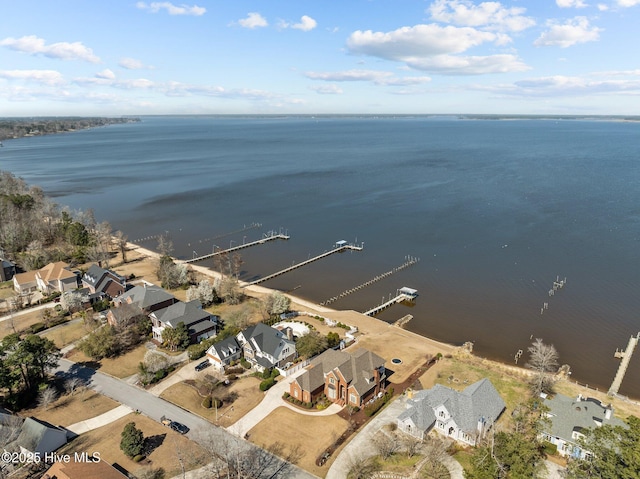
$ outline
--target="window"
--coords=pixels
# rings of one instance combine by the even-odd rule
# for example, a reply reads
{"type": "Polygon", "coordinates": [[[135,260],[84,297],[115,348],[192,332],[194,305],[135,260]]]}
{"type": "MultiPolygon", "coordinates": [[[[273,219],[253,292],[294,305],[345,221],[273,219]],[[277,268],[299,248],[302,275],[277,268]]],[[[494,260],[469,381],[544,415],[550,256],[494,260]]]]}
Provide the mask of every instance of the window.
{"type": "Polygon", "coordinates": [[[336,393],[335,389],[328,388],[328,395],[329,399],[335,399],[336,397],[336,393]]]}
{"type": "Polygon", "coordinates": [[[350,393],[349,396],[349,402],[352,404],[358,404],[358,399],[356,395],[352,393],[350,393]]]}
{"type": "Polygon", "coordinates": [[[329,382],[330,380],[330,384],[335,384],[335,379],[332,377],[330,377],[329,382]]]}
{"type": "Polygon", "coordinates": [[[440,411],[439,413],[439,417],[440,417],[444,418],[445,416],[445,415],[444,411],[440,411]]]}
{"type": "Polygon", "coordinates": [[[299,392],[296,388],[296,390],[294,390],[294,397],[297,398],[298,398],[299,394],[299,392]]]}

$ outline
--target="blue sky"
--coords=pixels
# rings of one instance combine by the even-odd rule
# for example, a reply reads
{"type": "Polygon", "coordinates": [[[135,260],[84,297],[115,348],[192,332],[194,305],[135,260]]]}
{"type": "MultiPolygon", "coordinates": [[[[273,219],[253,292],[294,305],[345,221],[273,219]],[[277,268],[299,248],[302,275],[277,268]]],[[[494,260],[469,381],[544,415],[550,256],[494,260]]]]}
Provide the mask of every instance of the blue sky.
{"type": "Polygon", "coordinates": [[[503,1],[443,0],[261,0],[243,0],[180,2],[68,0],[4,0],[0,20],[0,116],[68,115],[179,114],[450,113],[541,114],[640,114],[640,56],[637,52],[640,0],[507,0],[503,1]]]}

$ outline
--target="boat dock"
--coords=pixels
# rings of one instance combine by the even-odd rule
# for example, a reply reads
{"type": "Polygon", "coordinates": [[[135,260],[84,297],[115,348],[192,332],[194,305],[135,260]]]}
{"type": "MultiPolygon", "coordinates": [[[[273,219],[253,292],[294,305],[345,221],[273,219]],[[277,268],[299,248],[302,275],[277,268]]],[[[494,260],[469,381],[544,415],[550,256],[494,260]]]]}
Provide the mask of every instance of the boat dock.
{"type": "Polygon", "coordinates": [[[269,280],[299,268],[333,254],[348,250],[357,251],[363,251],[363,242],[360,246],[353,244],[348,244],[343,240],[336,242],[333,249],[297,264],[291,266],[282,270],[246,284],[248,286],[258,284],[269,280]]]}
{"type": "Polygon", "coordinates": [[[418,295],[417,290],[406,287],[402,287],[396,291],[396,296],[392,298],[385,302],[384,301],[379,305],[361,314],[369,316],[374,316],[382,311],[395,304],[400,303],[405,301],[409,301],[413,302],[418,295]]]}
{"type": "Polygon", "coordinates": [[[290,239],[289,235],[278,233],[271,231],[264,234],[262,239],[232,247],[227,249],[215,251],[209,254],[198,256],[195,253],[193,258],[185,260],[184,263],[193,263],[215,257],[216,256],[229,253],[260,244],[264,244],[270,241],[279,239],[286,240],[290,239]]]}
{"type": "Polygon", "coordinates": [[[632,354],[640,339],[640,332],[636,337],[632,336],[630,338],[626,349],[621,351],[617,349],[613,357],[622,359],[615,377],[612,383],[608,393],[609,396],[613,396],[617,395],[619,389],[631,359],[632,354]]]}

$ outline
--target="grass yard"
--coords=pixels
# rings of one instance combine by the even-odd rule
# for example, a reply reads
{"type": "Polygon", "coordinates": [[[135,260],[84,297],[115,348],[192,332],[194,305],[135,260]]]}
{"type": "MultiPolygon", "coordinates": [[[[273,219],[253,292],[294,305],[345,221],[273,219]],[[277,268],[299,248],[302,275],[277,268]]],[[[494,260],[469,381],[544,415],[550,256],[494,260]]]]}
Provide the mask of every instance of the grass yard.
{"type": "MultiPolygon", "coordinates": [[[[104,373],[123,379],[137,373],[138,364],[142,361],[147,350],[143,343],[132,350],[115,358],[105,358],[99,361],[99,365],[98,370],[104,373]]],[[[88,357],[78,350],[74,349],[69,353],[68,358],[73,361],[78,362],[82,362],[95,363],[88,357]]]]}
{"type": "Polygon", "coordinates": [[[348,427],[348,422],[336,415],[317,417],[299,414],[285,407],[279,407],[266,418],[249,431],[250,441],[262,447],[268,447],[276,439],[283,444],[287,453],[298,447],[302,457],[296,464],[302,468],[320,477],[324,477],[328,470],[328,464],[322,467],[317,466],[315,462],[318,456],[338,438],[348,427]],[[273,431],[278,430],[277,436],[273,431]]]}
{"type": "Polygon", "coordinates": [[[95,417],[119,406],[119,403],[90,389],[82,388],[75,392],[73,396],[67,394],[61,397],[54,403],[45,409],[40,407],[33,409],[21,411],[22,416],[34,416],[40,419],[51,423],[55,425],[68,426],[87,419],[95,417]]]}
{"type": "Polygon", "coordinates": [[[170,387],[162,393],[161,397],[183,408],[193,412],[222,427],[228,427],[237,421],[261,402],[265,394],[259,390],[260,379],[252,377],[245,377],[234,381],[229,387],[221,386],[214,392],[214,396],[222,397],[227,394],[234,393],[239,397],[231,404],[224,404],[217,411],[218,422],[216,422],[216,408],[207,409],[202,406],[203,399],[193,387],[181,382],[170,387]]]}
{"type": "Polygon", "coordinates": [[[89,333],[85,327],[84,321],[80,319],[80,320],[67,323],[45,331],[41,333],[41,336],[45,337],[53,341],[58,348],[62,348],[80,339],[89,333]]]}
{"type": "Polygon", "coordinates": [[[42,322],[42,314],[43,310],[39,310],[35,311],[30,311],[24,314],[14,314],[12,320],[8,319],[0,322],[0,339],[10,334],[14,333],[13,327],[15,327],[16,331],[20,332],[25,330],[35,323],[42,322]]]}
{"type": "Polygon", "coordinates": [[[128,471],[136,475],[149,468],[163,468],[168,478],[182,473],[179,460],[181,458],[187,471],[201,467],[210,461],[205,450],[187,438],[152,420],[142,415],[130,414],[112,423],[83,434],[72,441],[58,452],[62,454],[84,451],[90,453],[99,452],[102,460],[106,461],[111,464],[117,463],[128,471]],[[145,438],[155,446],[141,462],[137,463],[125,456],[120,449],[121,433],[127,423],[132,421],[142,430],[145,438]]]}
{"type": "Polygon", "coordinates": [[[435,384],[441,384],[456,390],[462,390],[471,384],[485,377],[489,379],[498,391],[505,402],[509,410],[513,410],[514,406],[523,401],[528,396],[529,391],[523,376],[510,371],[499,368],[497,363],[493,363],[471,356],[463,358],[444,358],[420,378],[420,382],[425,389],[430,388],[435,384]]]}

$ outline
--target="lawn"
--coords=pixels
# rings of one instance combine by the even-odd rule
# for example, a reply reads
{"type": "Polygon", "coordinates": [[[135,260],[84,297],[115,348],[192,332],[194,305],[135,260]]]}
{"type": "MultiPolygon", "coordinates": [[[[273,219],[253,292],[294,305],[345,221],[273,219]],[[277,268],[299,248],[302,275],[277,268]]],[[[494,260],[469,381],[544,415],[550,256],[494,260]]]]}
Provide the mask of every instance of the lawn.
{"type": "MultiPolygon", "coordinates": [[[[145,353],[148,351],[143,343],[132,350],[115,358],[104,358],[99,361],[99,371],[121,379],[129,377],[137,373],[139,363],[143,361],[145,353]]],[[[68,358],[73,361],[78,362],[83,362],[94,363],[91,359],[75,348],[69,353],[68,358]]]]}
{"type": "Polygon", "coordinates": [[[41,336],[45,337],[53,341],[58,348],[62,348],[78,340],[89,333],[85,327],[83,320],[78,320],[64,324],[43,332],[41,336]]]}
{"type": "Polygon", "coordinates": [[[324,477],[328,470],[328,464],[322,467],[317,466],[315,462],[319,455],[335,441],[348,427],[348,422],[336,415],[316,417],[297,413],[285,407],[279,407],[249,431],[250,441],[262,447],[267,447],[277,441],[283,444],[288,454],[296,447],[302,455],[297,465],[315,475],[324,477]]]}
{"type": "Polygon", "coordinates": [[[105,426],[83,434],[76,438],[59,451],[60,454],[84,451],[90,453],[99,452],[102,459],[111,464],[117,463],[128,471],[136,475],[149,468],[163,468],[167,478],[181,474],[180,459],[187,471],[200,467],[209,462],[209,458],[205,450],[187,438],[152,420],[142,415],[130,414],[125,417],[105,426]],[[121,433],[127,423],[133,421],[153,446],[145,459],[137,463],[125,456],[120,449],[121,433]]]}
{"type": "Polygon", "coordinates": [[[471,356],[463,358],[443,358],[420,378],[420,383],[425,389],[430,388],[435,384],[441,384],[456,390],[461,390],[483,378],[488,378],[500,394],[510,411],[519,403],[523,402],[529,396],[529,390],[525,378],[508,369],[499,367],[500,365],[471,356]]]}
{"type": "Polygon", "coordinates": [[[30,311],[24,314],[17,315],[14,313],[13,319],[8,319],[0,322],[0,339],[14,332],[13,328],[15,327],[16,331],[20,332],[25,330],[35,323],[42,322],[42,314],[43,310],[39,310],[35,311],[30,311]]]}
{"type": "Polygon", "coordinates": [[[56,425],[67,426],[97,416],[117,407],[119,403],[90,389],[81,388],[75,392],[73,396],[67,394],[61,397],[46,409],[41,407],[22,411],[22,416],[33,416],[56,425]]]}
{"type": "Polygon", "coordinates": [[[221,386],[214,392],[214,396],[221,397],[230,394],[237,394],[237,398],[231,403],[225,403],[217,411],[217,423],[216,421],[216,408],[208,409],[202,406],[202,398],[195,388],[181,382],[170,387],[162,393],[161,397],[183,408],[193,412],[218,425],[224,427],[230,426],[259,404],[265,396],[259,389],[260,380],[254,377],[245,377],[234,381],[229,387],[221,386]]]}

